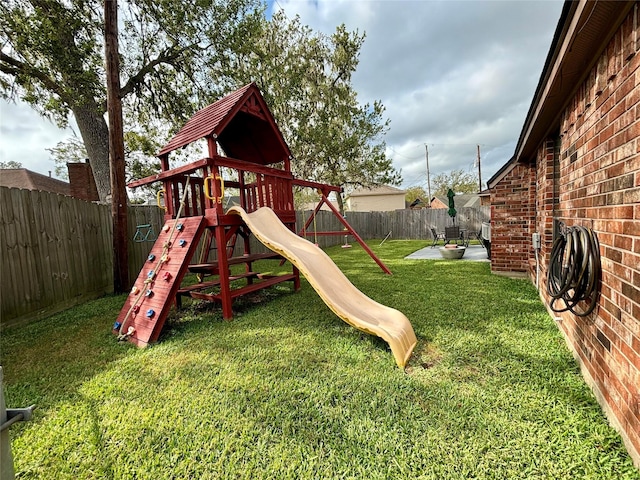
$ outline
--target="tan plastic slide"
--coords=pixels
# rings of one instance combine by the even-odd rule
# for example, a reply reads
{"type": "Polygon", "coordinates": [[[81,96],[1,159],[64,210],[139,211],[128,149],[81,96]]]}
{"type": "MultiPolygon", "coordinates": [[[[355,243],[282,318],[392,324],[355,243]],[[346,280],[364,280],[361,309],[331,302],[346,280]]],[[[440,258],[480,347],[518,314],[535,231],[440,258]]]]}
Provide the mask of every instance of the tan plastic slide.
{"type": "Polygon", "coordinates": [[[353,285],[326,253],[322,249],[288,229],[270,208],[263,207],[252,213],[247,213],[240,207],[234,206],[227,213],[240,215],[245,223],[260,242],[273,251],[283,256],[299,269],[329,308],[340,318],[357,329],[380,337],[388,343],[399,367],[404,368],[409,359],[417,341],[412,325],[404,314],[399,311],[376,302],[364,294],[353,285]]]}

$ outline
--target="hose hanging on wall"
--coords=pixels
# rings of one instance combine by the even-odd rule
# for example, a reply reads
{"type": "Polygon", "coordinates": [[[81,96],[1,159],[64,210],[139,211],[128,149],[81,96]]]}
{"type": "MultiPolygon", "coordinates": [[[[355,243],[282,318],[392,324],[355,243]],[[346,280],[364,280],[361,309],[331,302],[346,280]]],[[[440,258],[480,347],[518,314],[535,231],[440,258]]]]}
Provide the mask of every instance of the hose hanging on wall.
{"type": "Polygon", "coordinates": [[[560,312],[569,311],[578,316],[588,316],[594,309],[597,303],[601,270],[599,244],[595,233],[591,229],[579,226],[574,226],[565,229],[555,240],[551,252],[547,278],[547,291],[551,298],[550,307],[554,312],[560,312]],[[581,301],[587,305],[585,310],[576,308],[581,301]],[[558,299],[563,301],[564,307],[553,306],[558,299]]]}

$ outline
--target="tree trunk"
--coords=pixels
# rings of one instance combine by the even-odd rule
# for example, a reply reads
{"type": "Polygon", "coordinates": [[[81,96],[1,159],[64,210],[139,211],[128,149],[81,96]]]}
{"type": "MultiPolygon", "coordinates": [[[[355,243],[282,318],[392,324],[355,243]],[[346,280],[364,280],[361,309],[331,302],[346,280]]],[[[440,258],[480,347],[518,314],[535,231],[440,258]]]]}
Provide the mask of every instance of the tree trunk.
{"type": "Polygon", "coordinates": [[[336,192],[336,200],[338,205],[338,209],[340,213],[344,216],[345,215],[344,206],[342,195],[342,193],[340,192],[336,192]]]}
{"type": "Polygon", "coordinates": [[[104,203],[108,202],[108,196],[111,190],[110,183],[109,146],[109,133],[107,125],[103,115],[95,104],[74,105],[72,109],[83,141],[87,152],[94,177],[100,201],[104,203]]]}

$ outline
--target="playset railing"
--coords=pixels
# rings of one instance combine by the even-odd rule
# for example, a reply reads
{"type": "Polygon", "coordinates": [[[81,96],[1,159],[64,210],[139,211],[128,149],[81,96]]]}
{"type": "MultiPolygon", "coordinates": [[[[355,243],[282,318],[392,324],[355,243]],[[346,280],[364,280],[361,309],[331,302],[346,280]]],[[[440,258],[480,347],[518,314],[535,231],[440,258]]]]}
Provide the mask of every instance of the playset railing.
{"type": "Polygon", "coordinates": [[[290,172],[241,161],[226,157],[203,158],[192,163],[165,171],[130,183],[129,187],[137,187],[161,181],[163,186],[157,195],[158,205],[164,208],[168,218],[174,218],[178,210],[188,176],[190,193],[181,215],[188,217],[206,215],[209,210],[219,215],[223,214],[225,189],[233,188],[238,190],[240,206],[248,212],[252,212],[263,206],[271,207],[278,215],[285,215],[294,211],[292,188],[294,179],[290,172]],[[228,169],[225,176],[231,176],[231,179],[224,180],[221,171],[222,167],[228,169]]]}

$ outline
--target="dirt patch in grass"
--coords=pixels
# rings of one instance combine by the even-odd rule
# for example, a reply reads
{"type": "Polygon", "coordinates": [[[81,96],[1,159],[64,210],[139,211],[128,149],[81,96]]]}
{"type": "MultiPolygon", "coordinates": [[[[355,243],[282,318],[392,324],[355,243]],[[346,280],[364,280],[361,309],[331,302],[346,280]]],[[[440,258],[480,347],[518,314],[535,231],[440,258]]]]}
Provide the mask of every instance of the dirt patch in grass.
{"type": "Polygon", "coordinates": [[[405,369],[405,372],[410,375],[432,368],[438,364],[442,357],[442,353],[432,344],[425,341],[421,341],[419,340],[405,369]]]}

